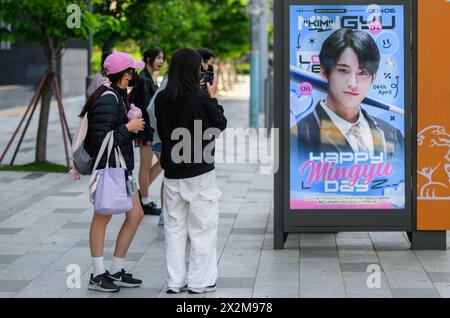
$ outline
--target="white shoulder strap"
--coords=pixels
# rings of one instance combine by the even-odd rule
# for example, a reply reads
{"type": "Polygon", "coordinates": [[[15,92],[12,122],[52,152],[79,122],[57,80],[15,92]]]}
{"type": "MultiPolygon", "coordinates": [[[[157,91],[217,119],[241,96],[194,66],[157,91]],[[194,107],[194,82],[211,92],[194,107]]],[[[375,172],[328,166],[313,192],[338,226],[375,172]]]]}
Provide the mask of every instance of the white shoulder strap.
{"type": "Polygon", "coordinates": [[[116,94],[109,90],[105,91],[101,96],[112,95],[114,95],[114,97],[115,97],[118,104],[122,104],[124,108],[126,114],[127,112],[127,110],[125,104],[122,102],[123,103],[119,102],[119,101],[116,94]]]}
{"type": "Polygon", "coordinates": [[[102,157],[107,147],[108,147],[108,153],[107,157],[106,168],[110,167],[109,166],[109,156],[112,149],[113,144],[114,140],[113,131],[109,131],[111,132],[108,132],[103,141],[94,165],[92,172],[92,174],[89,180],[89,186],[90,192],[89,194],[90,202],[93,203],[93,193],[95,192],[99,179],[98,173],[97,172],[97,168],[102,157]]]}
{"type": "Polygon", "coordinates": [[[115,98],[118,104],[119,102],[119,101],[116,95],[116,93],[115,95],[112,91],[108,90],[104,92],[101,96],[101,97],[104,96],[109,95],[113,95],[115,98]]]}
{"type": "MultiPolygon", "coordinates": [[[[103,141],[100,149],[95,162],[93,169],[93,171],[97,170],[98,164],[99,166],[100,161],[103,156],[106,149],[108,146],[108,154],[107,152],[108,160],[111,150],[112,152],[112,148],[114,140],[114,134],[113,136],[114,131],[109,131],[111,132],[108,132],[103,141]]],[[[109,161],[107,160],[106,164],[108,168],[109,166],[109,161]]]]}

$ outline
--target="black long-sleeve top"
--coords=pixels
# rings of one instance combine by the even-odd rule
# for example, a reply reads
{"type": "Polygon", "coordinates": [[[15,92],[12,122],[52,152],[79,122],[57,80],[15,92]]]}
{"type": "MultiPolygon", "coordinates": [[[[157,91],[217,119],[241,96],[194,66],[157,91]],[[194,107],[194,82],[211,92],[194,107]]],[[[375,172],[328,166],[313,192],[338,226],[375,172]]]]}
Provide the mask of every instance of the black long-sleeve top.
{"type": "Polygon", "coordinates": [[[165,90],[162,90],[155,99],[155,113],[157,120],[157,128],[162,144],[161,165],[164,170],[166,179],[182,179],[195,177],[214,170],[214,145],[215,139],[219,135],[212,136],[208,133],[204,141],[202,137],[208,128],[217,128],[218,132],[222,132],[227,127],[227,120],[224,115],[224,108],[218,104],[218,100],[201,91],[195,93],[185,92],[182,98],[179,98],[175,101],[170,101],[165,90]],[[190,139],[190,145],[189,149],[179,149],[183,136],[176,140],[172,140],[172,133],[178,128],[184,128],[183,132],[188,132],[190,139]],[[175,148],[176,153],[180,154],[183,159],[178,162],[172,158],[172,150],[175,148]],[[212,153],[212,162],[207,158],[202,155],[207,147],[206,152],[212,153]],[[197,132],[194,131],[196,126],[199,127],[197,132]],[[185,152],[190,150],[190,154],[185,152]]]}

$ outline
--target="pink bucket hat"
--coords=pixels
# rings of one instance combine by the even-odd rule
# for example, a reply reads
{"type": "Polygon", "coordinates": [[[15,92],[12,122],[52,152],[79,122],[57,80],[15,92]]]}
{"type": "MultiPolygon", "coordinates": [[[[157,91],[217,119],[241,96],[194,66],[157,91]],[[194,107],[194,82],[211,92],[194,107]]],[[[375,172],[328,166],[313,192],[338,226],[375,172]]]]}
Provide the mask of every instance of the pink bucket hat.
{"type": "Polygon", "coordinates": [[[145,68],[145,62],[135,61],[128,53],[120,52],[114,52],[107,57],[104,62],[103,66],[107,75],[116,74],[125,70],[129,68],[135,68],[133,69],[141,68],[145,68]]]}

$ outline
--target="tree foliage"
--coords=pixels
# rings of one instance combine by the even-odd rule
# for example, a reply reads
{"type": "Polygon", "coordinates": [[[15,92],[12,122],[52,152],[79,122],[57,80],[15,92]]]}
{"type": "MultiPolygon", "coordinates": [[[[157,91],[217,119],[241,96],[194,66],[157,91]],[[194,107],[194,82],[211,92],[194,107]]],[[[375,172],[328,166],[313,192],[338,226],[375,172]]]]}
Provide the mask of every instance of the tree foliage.
{"type": "MultiPolygon", "coordinates": [[[[69,39],[80,38],[87,38],[88,34],[98,25],[96,16],[86,11],[87,7],[85,1],[61,0],[46,1],[44,4],[41,0],[0,0],[0,20],[2,23],[0,30],[0,38],[12,41],[19,39],[30,43],[34,43],[42,46],[44,52],[48,63],[48,73],[53,75],[56,71],[56,66],[62,56],[65,45],[69,39]],[[75,25],[71,24],[70,15],[75,13],[75,25]]],[[[41,104],[36,145],[36,161],[41,162],[46,161],[46,149],[49,112],[52,93],[52,88],[51,77],[49,76],[43,87],[41,95],[41,104]]]]}
{"type": "MultiPolygon", "coordinates": [[[[249,18],[246,11],[248,0],[51,0],[0,0],[0,40],[14,41],[18,39],[42,46],[48,62],[48,72],[54,73],[64,51],[67,41],[71,39],[87,39],[91,32],[94,36],[95,44],[105,52],[131,41],[137,44],[142,51],[153,46],[161,47],[169,57],[174,50],[181,47],[209,47],[220,59],[237,58],[249,52],[249,18]],[[75,4],[81,14],[79,26],[69,27],[67,21],[73,12],[67,9],[75,4]],[[92,3],[93,13],[88,12],[88,2],[92,3]]],[[[46,161],[46,137],[50,104],[52,93],[51,84],[48,80],[43,89],[37,141],[36,161],[46,161]]]]}

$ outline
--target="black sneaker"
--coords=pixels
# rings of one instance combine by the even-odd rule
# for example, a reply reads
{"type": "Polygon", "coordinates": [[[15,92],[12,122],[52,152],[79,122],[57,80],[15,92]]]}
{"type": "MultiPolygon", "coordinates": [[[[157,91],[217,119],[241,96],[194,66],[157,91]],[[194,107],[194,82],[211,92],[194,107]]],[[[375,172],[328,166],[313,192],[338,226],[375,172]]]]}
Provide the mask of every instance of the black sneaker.
{"type": "Polygon", "coordinates": [[[188,293],[193,294],[200,294],[204,293],[217,291],[216,290],[216,284],[209,286],[200,288],[196,288],[190,287],[188,289],[188,293]]]}
{"type": "Polygon", "coordinates": [[[152,201],[151,203],[146,205],[142,205],[143,209],[144,215],[160,215],[161,213],[161,209],[156,207],[156,203],[155,205],[152,201]]]}
{"type": "Polygon", "coordinates": [[[133,278],[131,274],[126,273],[124,269],[120,270],[122,271],[116,273],[116,274],[112,275],[107,271],[106,271],[108,278],[112,280],[117,286],[132,288],[134,287],[138,287],[142,284],[142,280],[137,279],[133,278]]]}
{"type": "Polygon", "coordinates": [[[107,273],[105,273],[95,277],[94,278],[92,273],[90,279],[88,286],[88,289],[103,292],[118,292],[120,289],[120,287],[113,283],[113,281],[108,277],[107,273]]]}
{"type": "Polygon", "coordinates": [[[187,291],[187,285],[184,285],[186,286],[179,288],[181,287],[168,287],[167,291],[165,292],[168,294],[177,294],[187,291]]]}

